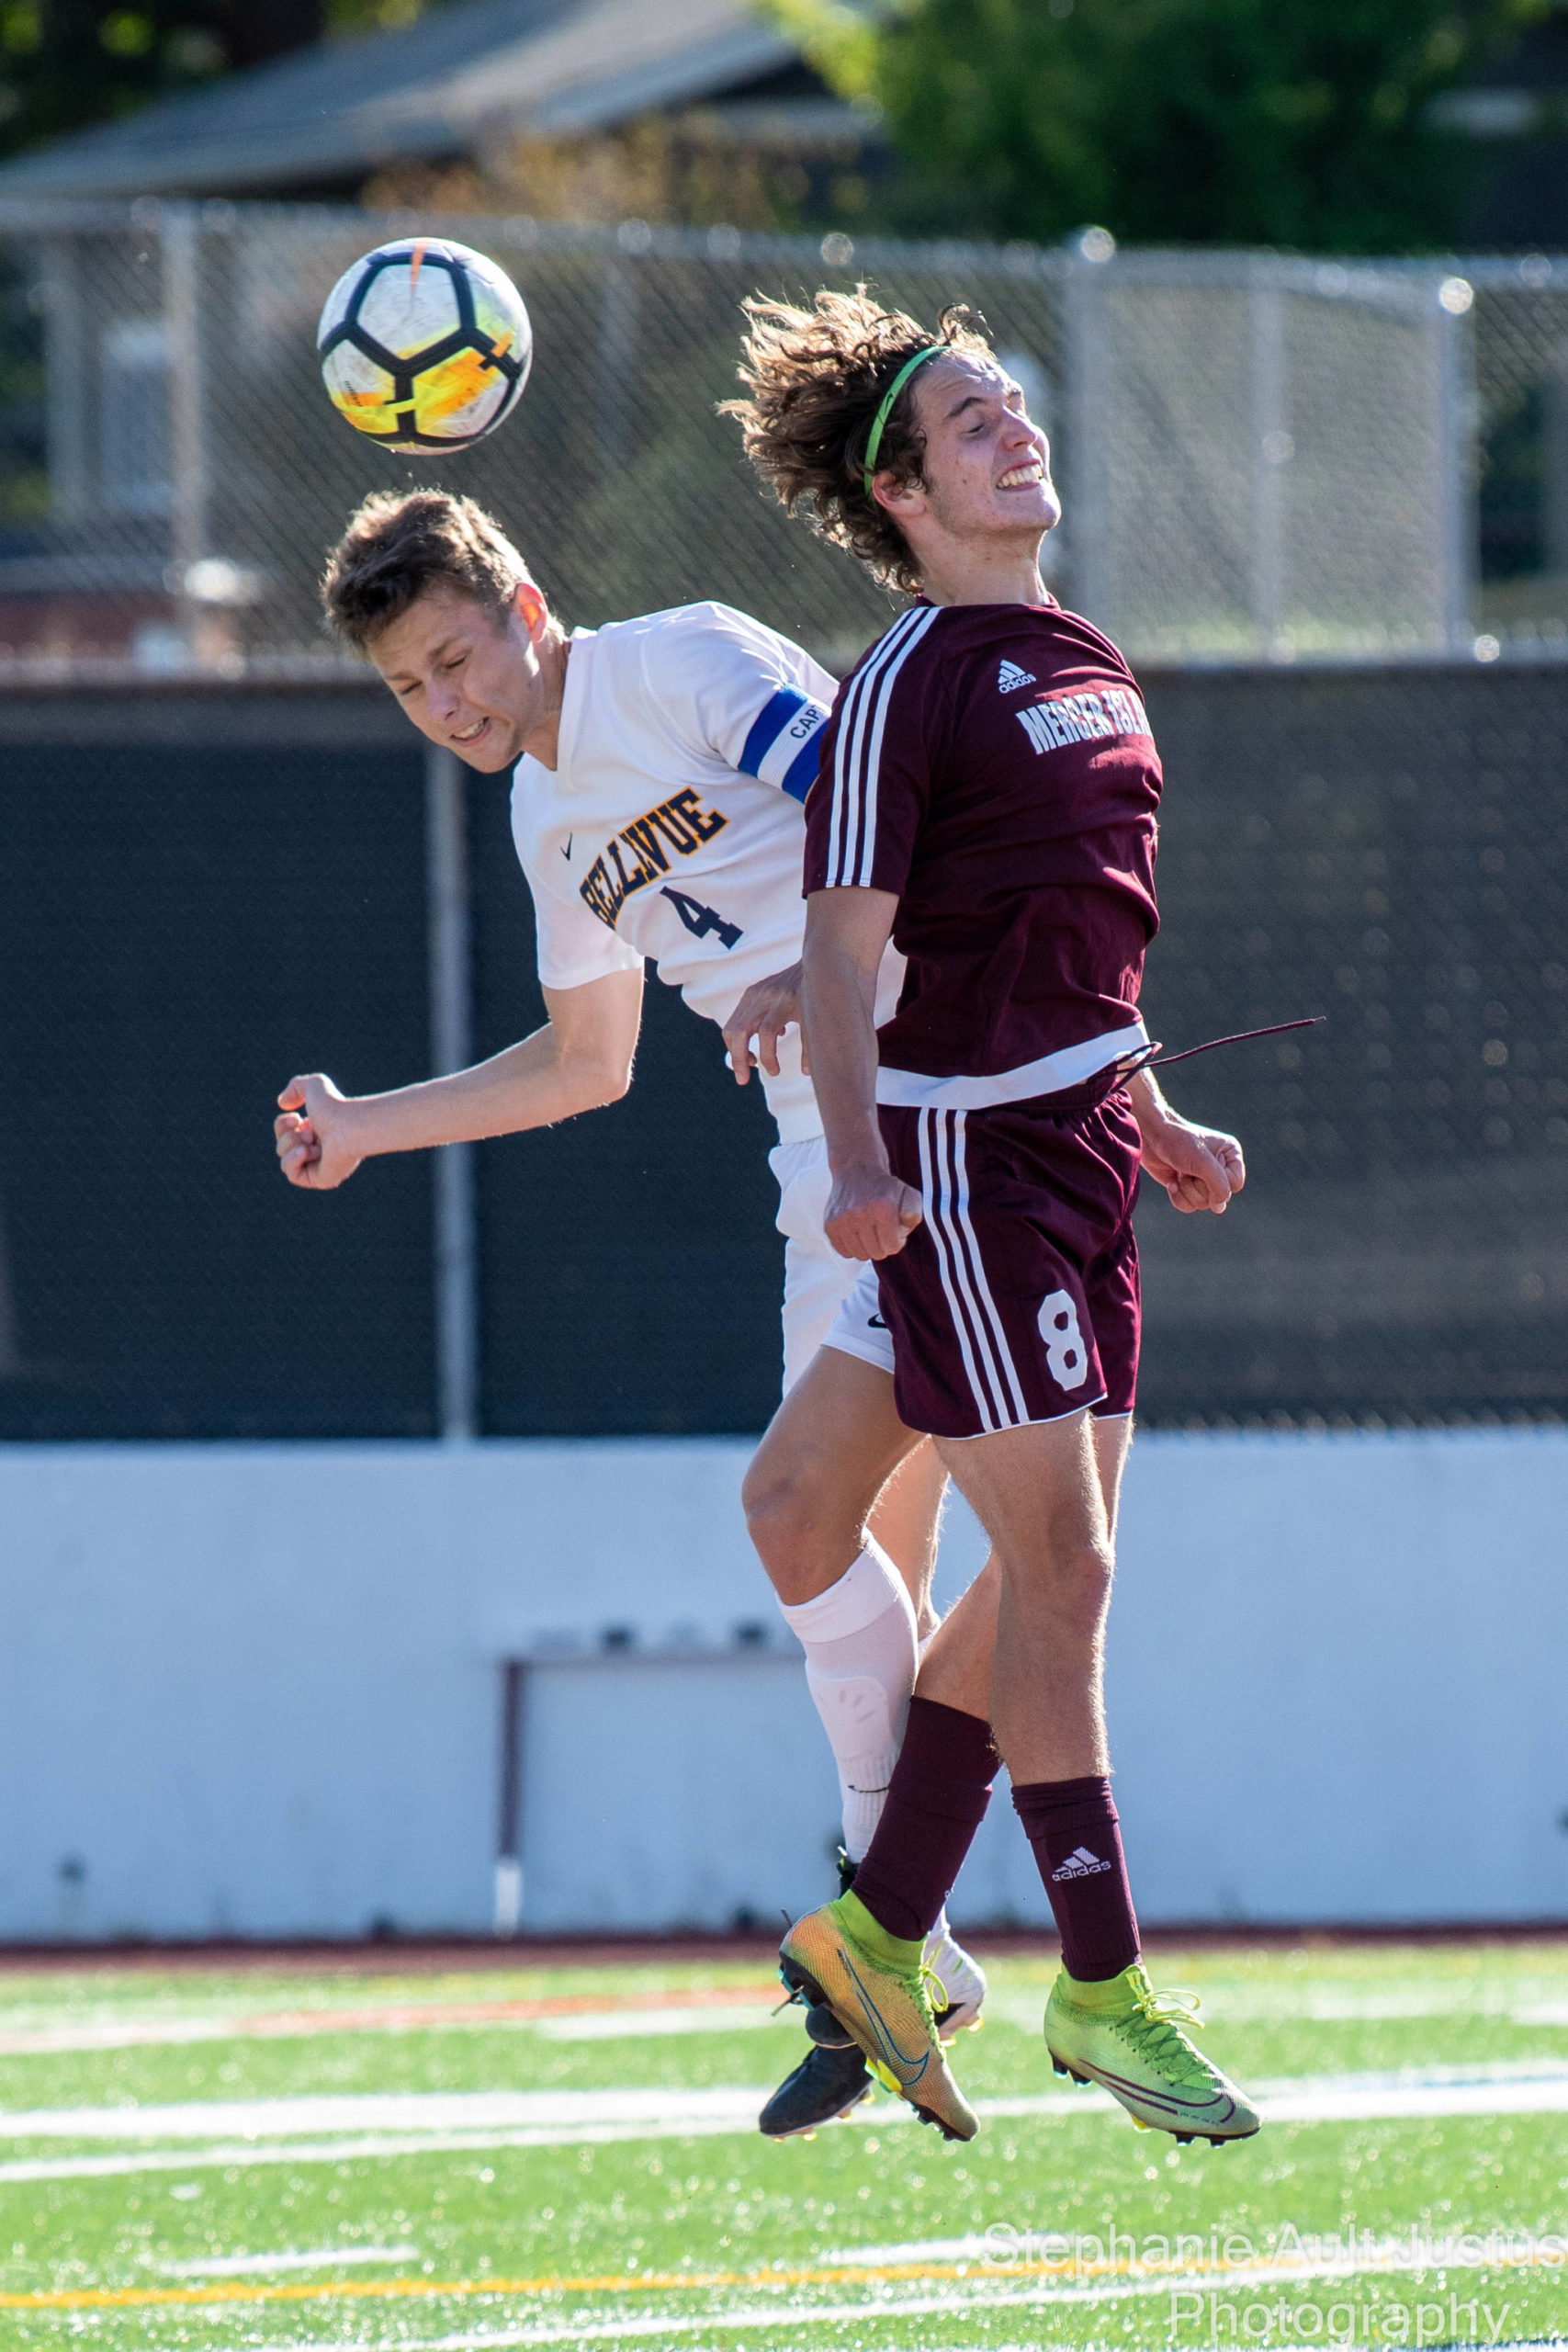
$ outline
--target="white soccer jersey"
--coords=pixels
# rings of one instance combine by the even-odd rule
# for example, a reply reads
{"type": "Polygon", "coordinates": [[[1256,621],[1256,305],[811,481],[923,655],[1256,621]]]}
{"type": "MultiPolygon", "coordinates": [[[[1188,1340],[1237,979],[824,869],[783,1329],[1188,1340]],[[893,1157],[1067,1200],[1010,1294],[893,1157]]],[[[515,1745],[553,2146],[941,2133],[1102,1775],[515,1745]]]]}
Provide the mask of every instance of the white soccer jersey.
{"type": "MultiPolygon", "coordinates": [[[[662,979],[678,987],[694,1011],[722,1023],[749,986],[798,959],[804,933],[802,802],[817,774],[818,740],[836,692],[834,681],[797,646],[734,609],[706,602],[573,633],[565,681],[556,769],[525,755],[516,765],[512,798],[513,836],[535,900],[540,980],[563,990],[652,958],[662,979]]],[[[761,1080],[784,1143],[820,1134],[820,1121],[794,1030],[780,1046],[781,1077],[761,1080]]],[[[886,967],[878,1017],[890,1012],[903,966],[886,967]]]]}

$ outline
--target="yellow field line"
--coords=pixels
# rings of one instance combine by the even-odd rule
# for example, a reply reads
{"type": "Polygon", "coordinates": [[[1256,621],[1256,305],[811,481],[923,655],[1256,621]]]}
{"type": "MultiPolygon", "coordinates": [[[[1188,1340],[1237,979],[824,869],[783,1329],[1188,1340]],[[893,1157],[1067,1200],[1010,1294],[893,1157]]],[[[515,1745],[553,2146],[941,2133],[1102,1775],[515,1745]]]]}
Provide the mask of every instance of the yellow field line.
{"type": "MultiPolygon", "coordinates": [[[[421,2278],[248,2285],[236,2281],[183,2288],[88,2289],[0,2293],[0,2309],[80,2309],[138,2306],[410,2297],[536,2296],[552,2293],[618,2293],[728,2288],[953,2280],[974,2274],[981,2266],[909,2264],[874,2267],[862,2266],[739,2272],[617,2273],[592,2276],[441,2281],[421,2278]]],[[[1048,2275],[1073,2267],[1069,2263],[985,2263],[984,2276],[1048,2275]]],[[[1080,2272],[1095,2267],[1112,2272],[1113,2266],[1079,2266],[1080,2272]]]]}
{"type": "MultiPolygon", "coordinates": [[[[0,2292],[0,2310],[63,2310],[410,2298],[534,2297],[553,2294],[659,2292],[717,2289],[908,2283],[1026,2277],[1122,2278],[1144,2267],[1127,2260],[1067,2261],[897,2264],[736,2272],[616,2273],[595,2276],[439,2280],[405,2277],[391,2279],[249,2285],[237,2281],[176,2288],[136,2287],[0,2292]]],[[[1222,2256],[1218,2261],[1161,2265],[1159,2275],[1171,2280],[1233,2270],[1250,2272],[1258,2267],[1257,2258],[1233,2263],[1222,2256]]],[[[1500,2250],[1485,2268],[1533,2267],[1536,2256],[1500,2250]]],[[[1365,2267],[1370,2273],[1382,2267],[1373,2256],[1365,2267]]],[[[1316,2275],[1309,2265],[1302,2276],[1316,2275]]]]}

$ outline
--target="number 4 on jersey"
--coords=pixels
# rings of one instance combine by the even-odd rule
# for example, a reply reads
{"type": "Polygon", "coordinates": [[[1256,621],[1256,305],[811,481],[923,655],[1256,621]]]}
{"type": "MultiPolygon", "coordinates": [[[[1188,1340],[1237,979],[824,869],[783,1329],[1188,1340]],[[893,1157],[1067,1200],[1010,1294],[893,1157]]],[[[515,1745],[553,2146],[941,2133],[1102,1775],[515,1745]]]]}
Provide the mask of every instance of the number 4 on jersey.
{"type": "Polygon", "coordinates": [[[732,948],[743,935],[741,928],[727,921],[714,909],[694,899],[678,889],[665,886],[660,893],[673,903],[683,925],[692,934],[700,939],[716,933],[727,950],[732,948]]]}

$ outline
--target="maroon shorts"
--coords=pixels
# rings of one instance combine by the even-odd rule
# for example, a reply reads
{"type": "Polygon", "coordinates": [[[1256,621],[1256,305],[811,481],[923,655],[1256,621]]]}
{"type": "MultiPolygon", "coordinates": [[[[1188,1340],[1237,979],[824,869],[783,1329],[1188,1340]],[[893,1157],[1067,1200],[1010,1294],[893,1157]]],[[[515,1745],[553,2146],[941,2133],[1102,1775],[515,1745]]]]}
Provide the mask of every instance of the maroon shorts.
{"type": "Polygon", "coordinates": [[[1119,1088],[1097,1101],[1088,1089],[984,1110],[880,1108],[880,1126],[895,1172],[921,1193],[925,1217],[899,1253],[877,1264],[882,1311],[894,1338],[896,1397],[900,1417],[912,1429],[956,1438],[1061,1418],[1086,1408],[1102,1417],[1133,1411],[1140,1336],[1139,1261],[1131,1221],[1139,1182],[1140,1140],[1126,1092],[1119,1088]]]}

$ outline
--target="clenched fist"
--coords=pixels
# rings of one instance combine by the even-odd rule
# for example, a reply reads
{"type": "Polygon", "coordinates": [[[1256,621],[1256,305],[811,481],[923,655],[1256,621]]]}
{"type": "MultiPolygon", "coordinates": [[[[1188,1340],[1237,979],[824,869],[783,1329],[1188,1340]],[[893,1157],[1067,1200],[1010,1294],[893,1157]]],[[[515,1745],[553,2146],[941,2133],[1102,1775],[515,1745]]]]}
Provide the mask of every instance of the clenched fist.
{"type": "Polygon", "coordinates": [[[316,1073],[292,1079],[278,1097],[280,1114],[274,1122],[276,1152],[288,1182],[302,1189],[331,1190],[341,1184],[357,1169],[364,1153],[355,1150],[350,1136],[353,1104],[324,1074],[316,1073]]]}

